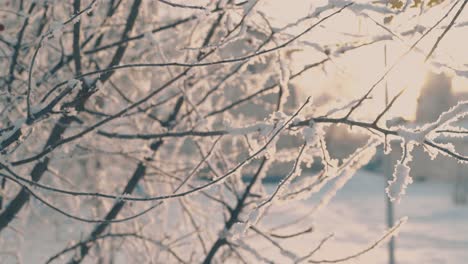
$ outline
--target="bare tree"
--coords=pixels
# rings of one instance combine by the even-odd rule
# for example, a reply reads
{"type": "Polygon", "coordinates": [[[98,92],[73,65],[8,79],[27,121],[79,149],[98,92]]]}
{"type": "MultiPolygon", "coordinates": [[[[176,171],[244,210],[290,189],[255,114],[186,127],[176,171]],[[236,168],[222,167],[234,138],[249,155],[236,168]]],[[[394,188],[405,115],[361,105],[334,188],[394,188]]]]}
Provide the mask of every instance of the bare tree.
{"type": "MultiPolygon", "coordinates": [[[[358,257],[374,248],[396,232],[406,219],[401,220],[367,248],[350,256],[331,256],[328,260],[314,257],[331,236],[313,241],[309,252],[300,252],[288,246],[288,239],[313,233],[314,227],[305,226],[303,217],[274,228],[262,224],[276,203],[287,202],[293,209],[297,201],[315,195],[326,185],[333,185],[305,217],[324,207],[352,176],[372,159],[378,146],[393,141],[401,142],[405,152],[397,164],[387,192],[393,200],[399,200],[410,180],[410,163],[414,145],[423,145],[430,153],[448,155],[466,165],[468,157],[459,154],[453,145],[437,143],[439,135],[467,137],[468,133],[452,123],[468,116],[468,102],[462,102],[440,116],[437,121],[415,129],[402,126],[386,126],[387,114],[404,91],[396,94],[382,110],[368,119],[355,115],[380,89],[380,84],[399,62],[389,65],[365,94],[346,104],[316,104],[313,99],[302,97],[293,81],[355,50],[387,41],[407,41],[404,37],[411,33],[393,32],[386,24],[372,20],[382,28],[383,35],[367,37],[354,36],[337,46],[309,38],[317,30],[326,28],[343,14],[350,14],[368,19],[378,15],[386,21],[410,8],[409,0],[405,5],[400,1],[360,4],[349,1],[332,1],[316,8],[308,15],[279,28],[273,25],[270,16],[261,9],[261,1],[210,1],[204,2],[123,0],[17,1],[3,0],[0,38],[1,88],[0,165],[1,194],[0,229],[1,257],[22,258],[11,253],[21,240],[34,239],[26,233],[29,218],[37,216],[62,237],[53,249],[43,253],[38,261],[80,263],[87,259],[106,264],[121,259],[133,262],[169,263],[278,262],[257,246],[254,241],[263,240],[290,262],[335,263],[358,257]],[[367,143],[357,148],[349,157],[338,160],[330,156],[325,140],[329,126],[335,124],[353,127],[366,136],[367,143]],[[318,60],[294,67],[293,54],[299,50],[315,51],[318,60]],[[283,169],[283,177],[273,190],[266,190],[261,181],[278,170],[278,163],[283,169]],[[318,163],[322,169],[312,176],[301,173],[304,167],[318,163]],[[293,227],[297,232],[287,233],[285,227],[293,227]]],[[[465,6],[466,1],[447,1],[452,4],[448,10],[441,7],[441,20],[427,28],[402,56],[414,52],[424,53],[417,45],[452,12],[456,14],[427,54],[427,60],[445,69],[451,68],[431,59],[465,6]]]]}

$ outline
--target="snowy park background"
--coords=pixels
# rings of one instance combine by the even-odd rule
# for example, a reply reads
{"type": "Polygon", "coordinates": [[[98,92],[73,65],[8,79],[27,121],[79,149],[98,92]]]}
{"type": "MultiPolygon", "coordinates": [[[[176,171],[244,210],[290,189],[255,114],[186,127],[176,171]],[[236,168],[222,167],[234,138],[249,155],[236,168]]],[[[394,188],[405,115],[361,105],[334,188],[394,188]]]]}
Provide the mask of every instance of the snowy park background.
{"type": "MultiPolygon", "coordinates": [[[[336,196],[328,207],[316,214],[314,218],[304,218],[304,213],[311,211],[314,199],[304,201],[292,210],[289,206],[285,205],[275,208],[271,215],[261,223],[271,228],[301,218],[301,226],[295,230],[288,229],[282,232],[302,231],[312,226],[313,231],[305,236],[288,240],[286,248],[293,248],[306,252],[315,247],[320,239],[334,233],[333,238],[324,245],[315,258],[319,259],[334,256],[338,258],[347,256],[363,250],[376,241],[386,229],[385,200],[384,190],[386,186],[383,176],[372,172],[359,171],[336,196]]],[[[396,255],[397,263],[406,264],[447,264],[464,263],[468,258],[468,206],[456,206],[452,201],[454,184],[438,181],[426,181],[412,184],[403,202],[396,206],[396,217],[408,216],[408,221],[396,238],[396,255]]],[[[65,228],[52,234],[46,229],[52,222],[32,215],[24,232],[39,239],[25,240],[19,251],[23,257],[24,263],[43,263],[50,256],[61,250],[68,236],[79,233],[80,227],[69,229],[65,228]],[[39,248],[32,252],[31,248],[39,248]]],[[[388,262],[387,244],[383,243],[376,248],[357,258],[342,263],[384,264],[388,262]]],[[[270,245],[260,238],[255,238],[257,248],[279,263],[287,260],[270,245]]],[[[127,263],[132,260],[120,255],[118,263],[127,263]]],[[[65,221],[60,216],[57,222],[65,221]]],[[[269,189],[274,189],[271,183],[269,189]]],[[[9,263],[5,259],[3,263],[9,263]]]]}
{"type": "MultiPolygon", "coordinates": [[[[454,185],[438,181],[415,182],[408,190],[407,194],[401,204],[396,205],[396,219],[407,216],[409,221],[402,227],[396,239],[396,257],[397,263],[407,264],[418,263],[438,264],[447,263],[464,263],[468,257],[468,239],[467,232],[468,208],[464,206],[456,206],[452,200],[454,185]]],[[[318,232],[308,235],[312,237],[322,237],[331,233],[335,234],[335,239],[330,241],[323,246],[323,250],[316,259],[326,259],[330,256],[345,257],[365,249],[376,241],[386,228],[385,196],[382,191],[386,185],[383,177],[374,173],[363,171],[357,173],[336,196],[327,208],[319,212],[316,217],[304,222],[304,227],[312,222],[318,232]]],[[[351,260],[344,263],[388,263],[387,245],[384,243],[377,248],[356,259],[351,260]]],[[[305,250],[315,247],[305,238],[296,242],[294,246],[301,247],[305,250]]],[[[311,208],[310,201],[305,201],[297,211],[307,212],[311,208]]],[[[276,214],[280,219],[283,214],[294,216],[295,212],[288,211],[285,207],[276,214]]],[[[276,217],[272,216],[273,222],[276,217]]]]}
{"type": "Polygon", "coordinates": [[[468,264],[468,9],[468,0],[193,0],[0,0],[0,264],[33,263],[105,264],[136,263],[273,263],[468,264]],[[393,262],[389,257],[388,244],[392,236],[395,243],[393,262]]]}

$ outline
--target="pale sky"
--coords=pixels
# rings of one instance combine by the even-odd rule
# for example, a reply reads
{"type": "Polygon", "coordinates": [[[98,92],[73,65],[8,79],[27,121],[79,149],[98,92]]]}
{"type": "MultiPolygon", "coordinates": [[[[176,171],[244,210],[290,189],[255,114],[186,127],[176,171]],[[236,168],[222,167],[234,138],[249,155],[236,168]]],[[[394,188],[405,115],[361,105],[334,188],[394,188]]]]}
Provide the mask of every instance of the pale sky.
{"type": "MultiPolygon", "coordinates": [[[[387,57],[389,65],[396,61],[422,35],[417,33],[410,37],[405,37],[402,42],[396,38],[349,52],[327,63],[324,69],[320,68],[310,72],[297,83],[303,88],[304,93],[317,96],[325,91],[336,94],[343,98],[355,99],[365,93],[384,71],[384,42],[387,46],[387,57]]],[[[468,45],[468,24],[468,10],[464,10],[458,19],[455,25],[444,38],[430,60],[424,64],[425,55],[419,52],[413,51],[403,59],[387,78],[390,96],[394,95],[404,88],[408,88],[390,114],[413,118],[420,89],[433,62],[442,63],[458,69],[468,68],[468,53],[466,49],[468,45]]],[[[358,17],[350,11],[346,11],[325,22],[323,28],[316,28],[300,40],[314,42],[320,45],[341,43],[353,40],[369,40],[373,37],[388,34],[385,30],[378,26],[369,18],[365,16],[358,17]],[[343,33],[360,35],[360,38],[352,38],[343,33]]],[[[328,1],[296,0],[292,1],[276,0],[267,0],[259,2],[259,8],[271,17],[274,27],[281,27],[309,14],[328,1]]],[[[420,16],[418,9],[411,9],[407,13],[397,15],[387,27],[394,32],[403,32],[413,28],[417,25],[422,25],[428,28],[441,18],[454,2],[448,1],[434,8],[420,16]]],[[[443,31],[442,27],[447,25],[457,11],[457,7],[449,16],[416,47],[427,53],[443,31]]],[[[316,62],[325,56],[311,47],[306,47],[302,53],[295,53],[294,59],[296,63],[306,64],[316,62]]],[[[368,101],[366,109],[362,114],[367,115],[373,111],[379,111],[383,106],[384,98],[383,85],[376,90],[373,101],[368,101]]],[[[456,92],[468,91],[468,79],[460,78],[449,72],[449,76],[454,76],[453,87],[456,92]]],[[[378,22],[382,23],[383,16],[369,11],[364,12],[378,22]]],[[[307,26],[318,20],[312,19],[303,24],[307,26]]],[[[304,28],[294,29],[295,33],[304,28]]],[[[355,1],[368,3],[370,1],[355,1]]]]}

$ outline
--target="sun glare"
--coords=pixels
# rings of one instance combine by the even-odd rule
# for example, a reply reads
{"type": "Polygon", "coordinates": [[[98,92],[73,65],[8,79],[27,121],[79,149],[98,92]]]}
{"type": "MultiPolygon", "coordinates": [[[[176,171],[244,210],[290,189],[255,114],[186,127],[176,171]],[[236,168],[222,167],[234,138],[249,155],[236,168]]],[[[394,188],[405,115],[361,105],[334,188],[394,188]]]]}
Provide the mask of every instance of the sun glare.
{"type": "MultiPolygon", "coordinates": [[[[396,63],[396,65],[390,72],[384,80],[377,86],[372,94],[372,99],[366,101],[366,106],[365,111],[357,111],[356,115],[368,118],[372,118],[385,107],[385,87],[388,86],[388,95],[390,100],[403,89],[405,89],[403,94],[388,113],[388,117],[399,116],[412,120],[415,116],[417,98],[418,98],[425,81],[429,68],[424,62],[423,54],[411,53],[403,57],[400,56],[406,51],[400,46],[396,47],[390,46],[387,47],[387,68],[385,67],[384,56],[384,44],[378,44],[360,49],[359,52],[351,52],[342,57],[333,59],[322,68],[312,72],[303,77],[298,83],[303,93],[317,97],[324,93],[336,98],[350,100],[356,99],[362,96],[384,75],[386,71],[392,64],[396,63]]],[[[311,58],[311,56],[302,54],[302,58],[311,58]]]]}
{"type": "Polygon", "coordinates": [[[413,120],[415,116],[417,98],[418,98],[421,92],[421,88],[423,87],[428,71],[428,67],[424,62],[424,58],[421,54],[409,54],[399,62],[394,71],[388,76],[389,100],[391,100],[394,95],[399,93],[403,89],[405,89],[404,94],[399,98],[389,115],[402,116],[413,120]]]}

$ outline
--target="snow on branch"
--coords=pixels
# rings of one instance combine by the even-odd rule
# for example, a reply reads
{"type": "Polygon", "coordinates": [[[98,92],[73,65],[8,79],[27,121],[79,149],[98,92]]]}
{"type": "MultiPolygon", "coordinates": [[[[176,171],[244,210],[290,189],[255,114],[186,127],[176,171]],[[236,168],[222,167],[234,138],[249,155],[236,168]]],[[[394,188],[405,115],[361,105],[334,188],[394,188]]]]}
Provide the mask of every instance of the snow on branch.
{"type": "Polygon", "coordinates": [[[410,129],[405,127],[399,127],[397,130],[397,134],[403,138],[407,142],[415,142],[419,144],[423,143],[427,136],[432,132],[437,129],[444,129],[445,126],[450,124],[450,122],[459,119],[461,119],[468,115],[468,101],[462,101],[455,106],[440,115],[436,121],[414,129],[410,129]]]}

